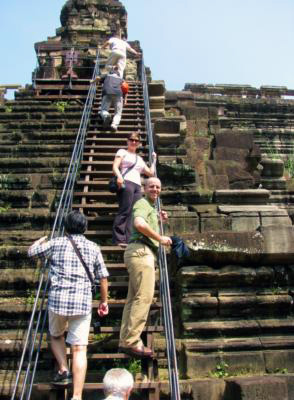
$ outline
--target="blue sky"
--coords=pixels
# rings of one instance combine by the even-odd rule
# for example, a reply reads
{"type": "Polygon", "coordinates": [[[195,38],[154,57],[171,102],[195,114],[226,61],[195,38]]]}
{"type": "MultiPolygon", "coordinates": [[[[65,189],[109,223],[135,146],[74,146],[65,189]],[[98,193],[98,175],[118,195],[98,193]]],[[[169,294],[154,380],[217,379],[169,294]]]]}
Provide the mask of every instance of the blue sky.
{"type": "MultiPolygon", "coordinates": [[[[288,0],[125,0],[121,0],[128,12],[129,40],[139,40],[144,51],[145,63],[151,68],[153,79],[165,80],[167,90],[182,90],[186,82],[205,83],[228,83],[249,84],[256,87],[263,85],[283,85],[294,90],[294,75],[293,71],[294,59],[293,43],[294,39],[294,0],[288,0]]],[[[0,84],[15,83],[25,84],[31,82],[31,74],[36,64],[34,43],[55,35],[55,29],[60,27],[59,15],[65,0],[2,0],[0,8],[2,33],[0,39],[1,62],[0,67],[0,84]]]]}

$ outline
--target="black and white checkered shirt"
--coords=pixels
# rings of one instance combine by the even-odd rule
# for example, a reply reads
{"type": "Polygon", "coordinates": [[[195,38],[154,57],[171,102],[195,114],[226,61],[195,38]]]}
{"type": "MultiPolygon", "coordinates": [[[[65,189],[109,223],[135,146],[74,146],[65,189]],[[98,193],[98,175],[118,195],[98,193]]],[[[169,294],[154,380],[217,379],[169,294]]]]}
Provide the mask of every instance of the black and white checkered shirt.
{"type": "MultiPolygon", "coordinates": [[[[69,240],[65,237],[59,237],[40,244],[35,243],[28,249],[28,256],[31,257],[37,256],[43,258],[49,258],[50,262],[50,278],[51,284],[48,297],[48,303],[49,309],[58,314],[67,316],[78,315],[86,315],[91,312],[92,302],[91,284],[84,268],[74,250],[69,240]]],[[[81,253],[83,259],[95,279],[105,278],[109,276],[99,246],[93,242],[88,240],[82,235],[71,235],[81,253]]]]}

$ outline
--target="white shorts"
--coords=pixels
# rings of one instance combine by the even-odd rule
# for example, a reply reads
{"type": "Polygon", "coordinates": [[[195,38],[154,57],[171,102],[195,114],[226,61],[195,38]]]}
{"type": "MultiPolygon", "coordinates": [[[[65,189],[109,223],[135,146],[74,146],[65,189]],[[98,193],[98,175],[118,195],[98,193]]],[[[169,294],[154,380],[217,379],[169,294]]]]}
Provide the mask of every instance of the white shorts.
{"type": "Polygon", "coordinates": [[[50,335],[54,337],[58,337],[63,335],[66,329],[68,329],[66,340],[70,345],[87,345],[90,328],[92,312],[87,315],[67,316],[60,315],[55,313],[49,309],[48,315],[49,317],[49,329],[50,335]]]}

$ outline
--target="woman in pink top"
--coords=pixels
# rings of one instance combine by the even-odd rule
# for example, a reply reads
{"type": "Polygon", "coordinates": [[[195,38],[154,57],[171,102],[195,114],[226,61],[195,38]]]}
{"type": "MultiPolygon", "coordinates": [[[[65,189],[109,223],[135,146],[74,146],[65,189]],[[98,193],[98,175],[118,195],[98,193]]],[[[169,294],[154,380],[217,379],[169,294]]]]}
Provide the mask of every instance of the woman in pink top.
{"type": "Polygon", "coordinates": [[[117,181],[119,188],[117,195],[119,206],[118,213],[114,220],[113,229],[113,235],[112,239],[114,244],[120,245],[122,247],[126,247],[131,234],[131,220],[133,204],[142,197],[141,190],[141,173],[150,177],[155,175],[156,153],[152,153],[153,161],[151,167],[149,168],[144,161],[136,152],[140,145],[140,136],[136,133],[132,133],[128,136],[127,149],[119,149],[116,153],[112,168],[113,172],[117,177],[117,181]],[[126,174],[126,172],[132,165],[133,167],[126,174]]]}

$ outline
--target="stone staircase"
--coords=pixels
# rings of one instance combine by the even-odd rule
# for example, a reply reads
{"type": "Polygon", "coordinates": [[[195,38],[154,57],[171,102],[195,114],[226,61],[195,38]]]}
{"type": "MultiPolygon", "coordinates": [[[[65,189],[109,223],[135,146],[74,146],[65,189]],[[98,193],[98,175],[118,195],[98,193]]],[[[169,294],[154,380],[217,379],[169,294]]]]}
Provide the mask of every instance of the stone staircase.
{"type": "MultiPolygon", "coordinates": [[[[0,283],[1,335],[0,399],[6,399],[10,398],[22,349],[23,342],[28,324],[35,296],[35,290],[38,285],[40,266],[32,265],[27,258],[26,254],[28,245],[35,239],[49,233],[54,218],[59,192],[62,187],[82,113],[83,105],[68,97],[66,101],[66,108],[61,111],[58,107],[58,101],[35,97],[30,90],[26,95],[23,90],[15,101],[7,101],[4,106],[0,106],[0,171],[0,256],[1,276],[0,283]]],[[[40,361],[40,373],[46,371],[46,362],[40,361]]]]}
{"type": "MultiPolygon", "coordinates": [[[[38,283],[40,264],[36,265],[25,257],[27,248],[35,239],[49,233],[55,216],[56,207],[71,153],[82,109],[79,103],[68,94],[65,110],[54,112],[59,104],[54,100],[44,100],[54,89],[51,82],[45,95],[28,93],[28,98],[22,93],[18,101],[8,103],[12,109],[8,114],[4,107],[0,115],[3,131],[0,152],[6,157],[1,159],[2,181],[0,218],[1,222],[0,241],[2,273],[1,277],[2,333],[1,348],[3,352],[0,399],[10,398],[17,368],[17,362],[21,354],[23,341],[33,305],[35,289],[38,283]],[[26,113],[27,119],[19,116],[19,109],[26,113]],[[50,119],[50,127],[46,125],[46,131],[41,130],[50,119]],[[27,154],[36,157],[28,160],[27,154]],[[36,120],[36,112],[39,116],[38,126],[36,120]],[[17,131],[14,120],[18,120],[17,131]],[[15,147],[15,137],[17,133],[17,142],[15,147]],[[28,131],[28,124],[33,128],[28,131]],[[69,129],[69,123],[74,131],[69,129]]],[[[137,396],[154,399],[159,399],[159,390],[167,387],[167,382],[160,382],[158,374],[158,362],[165,362],[165,349],[155,350],[156,358],[152,361],[139,361],[117,352],[119,328],[128,285],[128,277],[123,261],[123,251],[118,247],[111,244],[112,224],[117,208],[116,196],[108,192],[107,184],[111,174],[112,163],[116,150],[125,146],[128,134],[133,131],[140,132],[142,139],[141,155],[146,159],[148,150],[145,128],[145,117],[141,83],[137,81],[129,81],[130,90],[128,102],[123,111],[122,120],[117,133],[103,130],[97,116],[98,110],[101,100],[101,87],[98,88],[92,111],[91,119],[87,134],[80,171],[74,195],[73,209],[80,209],[87,215],[89,226],[86,235],[89,239],[99,243],[110,274],[109,293],[110,316],[101,321],[101,326],[98,333],[91,331],[89,349],[89,364],[84,398],[92,398],[92,394],[103,389],[101,382],[104,374],[109,368],[121,366],[129,369],[136,377],[136,390],[143,393],[137,396]]],[[[54,361],[47,344],[45,335],[38,365],[36,379],[33,391],[33,398],[67,398],[68,390],[56,390],[47,383],[54,368],[54,361]]],[[[162,336],[163,330],[161,323],[161,305],[157,287],[150,315],[150,319],[143,335],[147,345],[154,348],[154,335],[162,336]]],[[[97,299],[93,304],[93,312],[95,316],[98,303],[97,299]]]]}
{"type": "Polygon", "coordinates": [[[184,141],[175,150],[170,147],[168,151],[178,158],[180,149],[187,156],[181,159],[195,171],[196,188],[190,187],[163,193],[162,198],[164,203],[182,207],[181,225],[175,225],[175,232],[188,240],[191,253],[190,258],[179,267],[175,263],[171,268],[178,302],[175,311],[179,353],[183,376],[191,385],[192,398],[230,400],[249,399],[292,399],[293,365],[293,279],[292,262],[294,237],[292,203],[293,192],[288,186],[291,180],[284,175],[284,161],[288,159],[292,151],[293,100],[283,99],[272,96],[265,98],[254,98],[230,95],[224,87],[221,95],[216,96],[204,89],[202,93],[195,91],[167,92],[165,98],[166,119],[175,121],[183,118],[182,123],[186,125],[184,141]],[[280,142],[275,144],[278,158],[273,157],[269,150],[274,133],[280,142]],[[259,162],[263,168],[261,174],[256,168],[259,162]],[[237,169],[240,179],[232,179],[237,169]]]}

